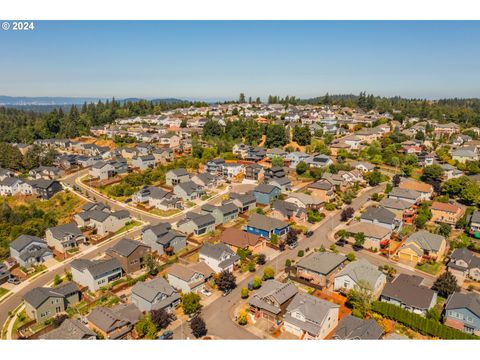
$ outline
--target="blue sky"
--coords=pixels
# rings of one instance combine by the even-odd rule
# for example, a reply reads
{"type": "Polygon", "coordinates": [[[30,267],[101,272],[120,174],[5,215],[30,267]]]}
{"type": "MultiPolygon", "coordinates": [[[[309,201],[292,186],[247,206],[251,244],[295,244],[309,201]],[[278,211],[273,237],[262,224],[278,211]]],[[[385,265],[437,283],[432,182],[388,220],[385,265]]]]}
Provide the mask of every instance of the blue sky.
{"type": "Polygon", "coordinates": [[[453,97],[480,97],[480,22],[462,22],[320,21],[264,21],[254,22],[134,21],[42,21],[36,23],[36,31],[0,31],[0,95],[23,96],[137,97],[174,97],[212,100],[234,98],[242,91],[248,96],[265,98],[269,94],[312,97],[330,93],[357,93],[364,90],[379,95],[430,98],[453,97]]]}

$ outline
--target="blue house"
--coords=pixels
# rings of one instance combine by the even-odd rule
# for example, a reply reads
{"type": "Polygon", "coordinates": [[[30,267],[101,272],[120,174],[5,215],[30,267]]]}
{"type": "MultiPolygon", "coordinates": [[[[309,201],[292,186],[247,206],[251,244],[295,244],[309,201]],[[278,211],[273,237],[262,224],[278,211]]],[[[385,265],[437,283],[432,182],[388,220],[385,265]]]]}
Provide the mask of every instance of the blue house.
{"type": "Polygon", "coordinates": [[[279,220],[260,214],[254,213],[249,219],[249,221],[245,229],[247,232],[267,239],[271,239],[272,235],[282,236],[289,232],[289,224],[279,220]]]}
{"type": "Polygon", "coordinates": [[[268,205],[280,194],[281,190],[277,187],[273,185],[267,184],[259,184],[253,191],[253,193],[255,197],[258,204],[267,205],[268,205]]]}
{"type": "Polygon", "coordinates": [[[480,295],[472,292],[470,293],[463,293],[455,292],[448,298],[445,306],[444,321],[445,325],[471,334],[480,335],[480,295]]]}

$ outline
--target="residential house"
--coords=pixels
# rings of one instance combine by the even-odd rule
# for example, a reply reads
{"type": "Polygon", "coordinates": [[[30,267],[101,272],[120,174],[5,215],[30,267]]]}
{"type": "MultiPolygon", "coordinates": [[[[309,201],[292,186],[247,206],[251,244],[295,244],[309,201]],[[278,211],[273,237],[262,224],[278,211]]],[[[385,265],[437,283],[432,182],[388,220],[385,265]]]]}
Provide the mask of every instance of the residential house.
{"type": "Polygon", "coordinates": [[[463,172],[455,167],[449,164],[442,164],[439,166],[441,166],[444,172],[442,178],[443,181],[445,181],[449,180],[453,178],[457,178],[463,176],[463,172]]]}
{"type": "Polygon", "coordinates": [[[145,266],[145,258],[151,251],[150,247],[140,242],[131,239],[123,238],[113,246],[105,251],[107,257],[117,259],[121,266],[124,273],[128,274],[136,272],[144,268],[145,266]]]}
{"type": "Polygon", "coordinates": [[[221,158],[216,158],[218,159],[213,159],[208,161],[205,165],[205,172],[206,172],[213,175],[221,175],[223,172],[223,168],[225,164],[225,159],[221,158]]]}
{"type": "Polygon", "coordinates": [[[0,285],[1,285],[7,282],[11,275],[9,269],[8,271],[7,267],[4,263],[0,263],[0,285]]]}
{"type": "Polygon", "coordinates": [[[432,185],[423,182],[411,181],[403,181],[397,186],[401,189],[411,190],[419,192],[421,194],[420,199],[420,201],[427,201],[431,199],[433,195],[433,189],[432,185]]]}
{"type": "Polygon", "coordinates": [[[289,153],[286,157],[286,161],[287,159],[290,163],[289,167],[292,168],[296,168],[299,163],[303,161],[303,162],[307,163],[308,160],[310,156],[308,154],[301,152],[297,151],[289,153]]]}
{"type": "Polygon", "coordinates": [[[35,288],[27,292],[24,296],[25,310],[28,317],[37,321],[37,323],[41,323],[61,313],[65,312],[68,307],[80,301],[80,292],[77,286],[72,281],[53,288],[41,287],[35,288]]]}
{"type": "Polygon", "coordinates": [[[199,251],[199,260],[204,262],[216,273],[223,271],[228,271],[233,272],[233,267],[240,259],[241,258],[226,245],[222,243],[212,244],[206,241],[199,251]]]}
{"type": "Polygon", "coordinates": [[[206,194],[205,189],[201,186],[192,181],[183,182],[178,184],[173,187],[173,193],[183,200],[186,201],[191,201],[197,199],[206,194]]]}
{"type": "Polygon", "coordinates": [[[422,198],[422,193],[418,192],[419,191],[409,189],[405,189],[398,187],[394,187],[390,193],[388,195],[389,198],[399,200],[403,200],[409,202],[413,204],[420,202],[422,198]]]}
{"type": "Polygon", "coordinates": [[[88,327],[92,330],[101,334],[106,339],[112,340],[119,339],[123,339],[129,336],[134,326],[141,318],[142,314],[138,308],[133,304],[119,304],[110,308],[101,306],[95,307],[87,317],[88,327]]]}
{"type": "Polygon", "coordinates": [[[91,210],[80,213],[75,215],[74,219],[77,224],[82,227],[87,227],[95,229],[97,235],[102,237],[115,232],[119,230],[127,224],[131,220],[129,212],[126,210],[122,210],[114,212],[110,212],[103,210],[91,210]]]}
{"type": "Polygon", "coordinates": [[[260,236],[249,233],[236,228],[231,227],[226,229],[221,233],[219,241],[227,245],[236,253],[240,249],[252,251],[252,253],[258,253],[262,251],[265,247],[265,240],[260,236]]]}
{"type": "Polygon", "coordinates": [[[448,123],[446,124],[434,124],[434,131],[435,135],[439,138],[443,136],[445,136],[449,137],[454,134],[459,132],[461,127],[457,124],[453,123],[448,123]]]}
{"type": "Polygon", "coordinates": [[[319,168],[327,167],[328,166],[333,164],[333,162],[329,156],[321,154],[317,154],[309,157],[306,162],[310,167],[319,168]]]}
{"type": "Polygon", "coordinates": [[[171,224],[167,223],[160,223],[155,225],[144,228],[142,232],[142,240],[146,245],[150,247],[152,251],[156,251],[159,255],[176,253],[183,249],[187,246],[186,235],[177,231],[173,230],[171,224]]]}
{"type": "Polygon", "coordinates": [[[362,246],[367,249],[378,250],[381,248],[382,244],[386,244],[388,241],[392,232],[390,228],[378,225],[365,222],[357,222],[347,227],[346,231],[353,235],[360,233],[364,233],[365,240],[362,246]]]}
{"type": "Polygon", "coordinates": [[[299,260],[296,265],[297,271],[297,277],[301,278],[323,287],[329,286],[332,281],[335,274],[341,269],[342,269],[347,259],[344,255],[331,252],[314,252],[299,260]]]}
{"type": "Polygon", "coordinates": [[[215,230],[216,225],[216,221],[212,214],[201,214],[192,212],[188,212],[183,219],[177,222],[176,226],[178,230],[188,235],[202,236],[207,234],[215,230]]]}
{"type": "Polygon", "coordinates": [[[345,315],[339,322],[334,334],[332,338],[335,340],[380,340],[383,335],[384,331],[382,327],[373,318],[369,319],[361,319],[357,317],[350,315],[345,315]]]}
{"type": "Polygon", "coordinates": [[[395,214],[395,218],[398,222],[411,223],[416,215],[416,205],[408,201],[391,198],[385,198],[380,201],[380,206],[386,209],[395,214]]]}
{"type": "Polygon", "coordinates": [[[258,204],[264,205],[268,205],[276,198],[277,198],[281,191],[282,190],[278,187],[273,185],[265,184],[259,184],[253,191],[253,193],[255,197],[258,204]]]}
{"type": "Polygon", "coordinates": [[[245,167],[245,179],[260,182],[264,180],[265,173],[265,169],[261,165],[254,163],[256,164],[250,164],[246,166],[245,167]]]}
{"type": "Polygon", "coordinates": [[[108,162],[101,160],[92,165],[89,174],[92,178],[97,178],[101,180],[105,180],[115,176],[118,173],[116,173],[114,165],[110,162],[108,162]]]}
{"type": "Polygon", "coordinates": [[[183,183],[190,181],[190,174],[183,168],[176,168],[178,169],[169,170],[166,174],[166,184],[169,186],[173,187],[178,184],[183,183]]]}
{"type": "Polygon", "coordinates": [[[135,157],[132,160],[132,165],[137,168],[138,168],[143,171],[143,170],[152,169],[155,167],[156,161],[154,156],[150,154],[151,155],[146,155],[135,157]]]}
{"type": "Polygon", "coordinates": [[[270,280],[263,283],[262,287],[252,296],[250,297],[249,302],[250,308],[253,313],[260,313],[262,317],[273,319],[277,319],[285,313],[289,304],[291,303],[293,298],[298,292],[298,290],[293,283],[284,283],[274,280],[270,280]]]}
{"type": "Polygon", "coordinates": [[[325,180],[319,180],[319,181],[309,184],[307,187],[313,197],[317,198],[324,203],[329,203],[335,200],[335,194],[333,185],[329,182],[325,180]]]}
{"type": "Polygon", "coordinates": [[[174,154],[172,149],[167,149],[163,148],[165,149],[155,149],[152,151],[152,155],[154,156],[156,165],[157,164],[166,164],[173,161],[174,159],[174,154]]]}
{"type": "Polygon", "coordinates": [[[0,195],[3,196],[13,196],[21,192],[22,190],[22,186],[24,183],[22,180],[16,177],[5,177],[4,179],[0,181],[0,195]]]}
{"type": "Polygon", "coordinates": [[[374,206],[372,205],[367,208],[360,216],[360,221],[363,222],[372,224],[384,227],[388,229],[393,230],[397,227],[398,223],[395,218],[395,214],[388,210],[382,207],[378,206],[374,206]]]}
{"type": "Polygon", "coordinates": [[[212,189],[216,186],[218,182],[218,178],[214,176],[209,173],[205,172],[206,173],[201,173],[196,175],[192,177],[192,181],[196,184],[203,188],[212,189]]]}
{"type": "Polygon", "coordinates": [[[62,185],[56,180],[39,179],[35,180],[32,180],[28,182],[32,189],[31,191],[41,198],[45,200],[49,199],[57,193],[63,190],[62,185]]]}
{"type": "Polygon", "coordinates": [[[148,203],[148,206],[156,208],[160,210],[166,211],[174,209],[183,209],[182,200],[173,194],[173,192],[166,191],[158,187],[152,186],[145,186],[132,196],[132,203],[148,203]]]}
{"type": "Polygon", "coordinates": [[[23,234],[18,237],[12,242],[10,244],[10,256],[15,259],[18,264],[22,267],[28,268],[33,265],[44,263],[44,262],[53,258],[53,253],[48,247],[47,243],[43,240],[35,236],[27,235],[23,234]]]}
{"type": "Polygon", "coordinates": [[[41,179],[52,180],[60,177],[64,175],[64,171],[61,169],[57,167],[53,166],[40,166],[38,167],[33,169],[29,171],[29,176],[33,179],[41,179]]]}
{"type": "Polygon", "coordinates": [[[444,320],[445,325],[475,335],[480,336],[480,295],[474,292],[466,293],[455,292],[448,298],[445,305],[444,320]]]}
{"type": "Polygon", "coordinates": [[[273,148],[271,149],[267,149],[266,154],[266,155],[270,160],[277,156],[283,159],[284,157],[285,159],[288,154],[289,153],[284,150],[279,148],[273,148]]]}
{"type": "Polygon", "coordinates": [[[239,194],[237,193],[229,193],[230,200],[227,200],[233,202],[239,209],[239,213],[244,213],[254,209],[256,206],[256,198],[254,194],[252,193],[239,194]]]}
{"type": "Polygon", "coordinates": [[[475,210],[472,215],[470,219],[470,232],[476,237],[480,237],[480,212],[479,210],[475,210]]]}
{"type": "Polygon", "coordinates": [[[451,154],[454,161],[458,161],[460,163],[465,163],[468,161],[477,161],[479,158],[477,147],[471,146],[464,146],[466,147],[461,147],[454,150],[453,150],[451,154]]]}
{"type": "Polygon", "coordinates": [[[466,248],[456,248],[449,257],[449,261],[447,265],[448,270],[457,278],[458,285],[462,285],[467,278],[471,279],[475,281],[480,281],[480,258],[474,253],[466,248]]]}
{"type": "Polygon", "coordinates": [[[289,229],[289,224],[277,219],[272,218],[261,214],[254,213],[250,217],[245,230],[246,231],[255,235],[257,235],[270,240],[273,235],[280,237],[288,233],[289,229]]]}
{"type": "Polygon", "coordinates": [[[131,288],[131,300],[133,304],[135,304],[138,309],[143,312],[149,312],[153,310],[164,310],[170,313],[174,313],[175,309],[180,303],[180,296],[176,290],[162,277],[159,277],[149,281],[138,282],[131,288]]]}
{"type": "Polygon", "coordinates": [[[223,165],[221,169],[221,175],[226,179],[231,180],[235,178],[237,178],[245,173],[245,167],[243,164],[239,163],[233,163],[229,162],[224,164],[223,165]]]}
{"type": "Polygon", "coordinates": [[[335,276],[334,283],[334,290],[344,293],[348,293],[349,290],[361,288],[365,286],[369,286],[372,293],[375,297],[379,296],[386,283],[386,275],[378,269],[378,267],[373,265],[364,259],[359,259],[348,264],[335,276]]]}
{"type": "Polygon", "coordinates": [[[320,340],[326,338],[334,329],[338,325],[339,311],[339,305],[317,297],[304,293],[297,293],[287,307],[286,313],[284,317],[284,330],[304,340],[320,340]]]}
{"type": "Polygon", "coordinates": [[[187,266],[179,263],[176,263],[167,269],[167,279],[170,285],[185,294],[191,292],[197,293],[203,289],[206,282],[213,277],[214,271],[205,262],[197,262],[187,266]]]}
{"type": "Polygon", "coordinates": [[[351,164],[353,168],[354,168],[362,172],[363,173],[367,173],[373,171],[375,168],[376,167],[372,164],[367,162],[363,162],[353,161],[351,164]]]}
{"type": "Polygon", "coordinates": [[[64,253],[71,249],[77,248],[80,244],[85,242],[86,238],[74,222],[69,223],[46,229],[46,240],[48,245],[56,250],[61,253],[64,253]]]}
{"type": "Polygon", "coordinates": [[[380,297],[380,301],[396,305],[404,309],[419,315],[425,316],[428,310],[429,310],[435,306],[437,301],[437,293],[433,290],[421,285],[423,278],[419,276],[415,275],[399,274],[391,283],[387,283],[380,297]]]}
{"type": "Polygon", "coordinates": [[[464,210],[459,206],[455,204],[451,203],[443,203],[434,201],[431,206],[432,217],[431,220],[432,222],[443,223],[447,224],[454,225],[461,219],[464,214],[464,210]]]}
{"type": "Polygon", "coordinates": [[[307,213],[305,208],[299,206],[295,203],[282,200],[275,200],[272,205],[272,211],[271,215],[272,217],[280,220],[289,222],[290,221],[301,222],[305,222],[307,219],[307,213]]]}
{"type": "Polygon", "coordinates": [[[39,339],[44,340],[96,340],[96,333],[91,330],[82,323],[80,319],[71,319],[67,318],[62,322],[60,326],[40,336],[39,339]]]}
{"type": "Polygon", "coordinates": [[[444,237],[440,235],[434,234],[424,230],[422,230],[414,233],[408,237],[400,247],[397,252],[400,259],[410,262],[417,263],[424,259],[429,259],[438,260],[444,255],[446,248],[446,242],[444,237]]]}
{"type": "Polygon", "coordinates": [[[232,202],[228,202],[218,206],[208,204],[204,204],[201,208],[201,214],[211,214],[215,219],[215,225],[223,225],[227,224],[232,221],[234,221],[238,218],[239,210],[237,206],[232,202]]]}
{"type": "Polygon", "coordinates": [[[311,195],[310,195],[303,193],[291,193],[285,200],[286,202],[290,202],[295,204],[300,208],[306,209],[306,210],[310,209],[314,209],[319,210],[322,206],[323,202],[319,199],[311,195]]]}
{"type": "Polygon", "coordinates": [[[123,276],[122,264],[115,258],[111,258],[106,260],[96,260],[76,259],[71,262],[71,271],[73,279],[76,283],[87,287],[90,291],[94,292],[123,276]]]}

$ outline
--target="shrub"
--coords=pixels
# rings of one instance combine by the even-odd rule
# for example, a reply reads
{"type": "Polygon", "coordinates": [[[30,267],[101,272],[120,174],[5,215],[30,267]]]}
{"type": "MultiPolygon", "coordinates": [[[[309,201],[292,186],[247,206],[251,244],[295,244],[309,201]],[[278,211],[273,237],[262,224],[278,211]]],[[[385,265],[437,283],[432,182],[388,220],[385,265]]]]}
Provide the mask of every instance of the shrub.
{"type": "Polygon", "coordinates": [[[247,324],[248,322],[248,316],[246,312],[245,311],[241,311],[238,315],[238,324],[243,326],[247,324]]]}
{"type": "Polygon", "coordinates": [[[257,289],[261,287],[262,285],[262,281],[260,277],[259,276],[255,276],[252,282],[252,285],[253,289],[257,289]]]}
{"type": "Polygon", "coordinates": [[[290,259],[286,259],[285,264],[286,267],[290,267],[291,265],[292,264],[290,259]]]}
{"type": "Polygon", "coordinates": [[[274,269],[270,267],[267,267],[264,269],[263,278],[265,280],[273,279],[275,275],[275,273],[274,269]]]}
{"type": "Polygon", "coordinates": [[[249,297],[249,292],[247,288],[242,288],[241,291],[241,298],[244,299],[245,299],[249,297]]]}
{"type": "Polygon", "coordinates": [[[383,316],[396,321],[410,328],[423,334],[449,340],[452,339],[479,339],[479,337],[464,332],[456,329],[451,328],[440,323],[433,319],[428,319],[403,309],[395,305],[384,302],[375,301],[372,305],[372,310],[383,315],[383,316]]]}
{"type": "Polygon", "coordinates": [[[304,250],[299,250],[297,254],[298,257],[303,257],[304,255],[304,250]]]}

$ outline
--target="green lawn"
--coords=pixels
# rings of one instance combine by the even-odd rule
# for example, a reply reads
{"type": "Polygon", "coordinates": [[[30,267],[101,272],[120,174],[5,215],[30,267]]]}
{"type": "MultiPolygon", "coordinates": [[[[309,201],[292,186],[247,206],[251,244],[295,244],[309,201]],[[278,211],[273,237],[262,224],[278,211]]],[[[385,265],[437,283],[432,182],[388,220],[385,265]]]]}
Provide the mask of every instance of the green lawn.
{"type": "Polygon", "coordinates": [[[158,209],[154,209],[150,211],[153,215],[154,214],[164,217],[167,217],[172,216],[182,211],[178,209],[162,210],[158,209]]]}
{"type": "Polygon", "coordinates": [[[436,262],[432,264],[428,263],[425,263],[421,265],[417,265],[416,268],[420,270],[428,273],[434,275],[438,274],[438,273],[442,268],[442,264],[437,262],[436,262]]]}
{"type": "Polygon", "coordinates": [[[116,235],[129,230],[142,224],[138,221],[134,220],[127,223],[127,224],[118,230],[114,233],[116,235]]]}
{"type": "Polygon", "coordinates": [[[7,294],[7,293],[10,291],[4,288],[0,287],[0,298],[7,294]]]}

